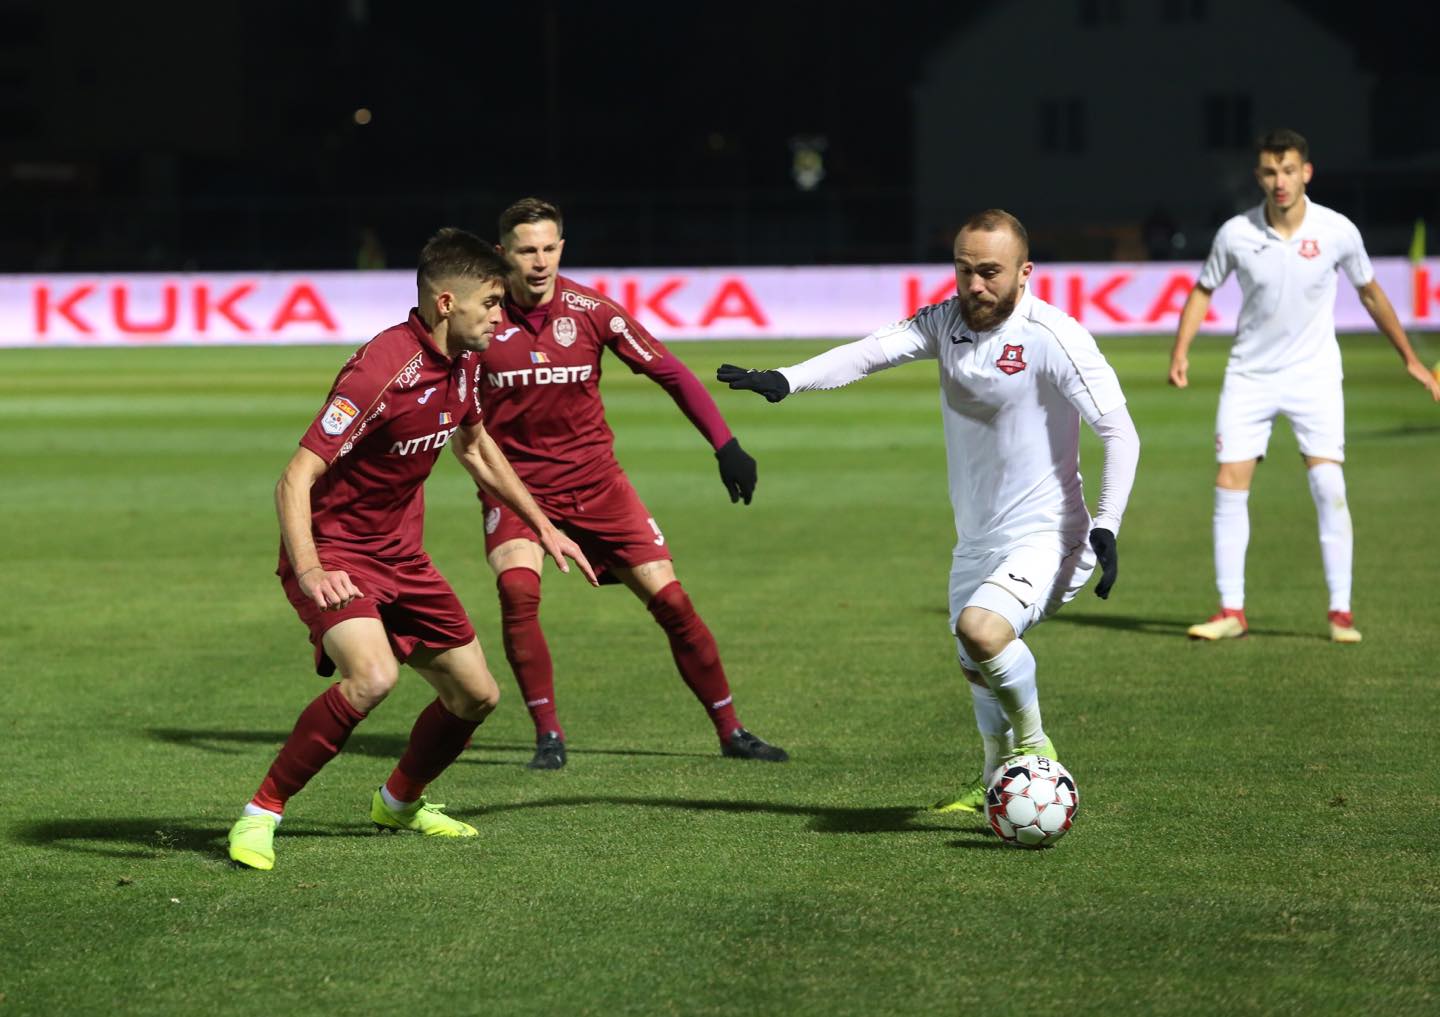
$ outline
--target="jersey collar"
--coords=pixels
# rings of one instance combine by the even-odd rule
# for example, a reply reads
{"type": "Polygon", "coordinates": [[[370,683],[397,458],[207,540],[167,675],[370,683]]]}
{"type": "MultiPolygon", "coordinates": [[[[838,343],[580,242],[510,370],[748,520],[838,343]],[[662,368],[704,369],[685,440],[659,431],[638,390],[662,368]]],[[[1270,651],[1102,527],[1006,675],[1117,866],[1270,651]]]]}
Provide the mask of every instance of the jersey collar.
{"type": "MultiPolygon", "coordinates": [[[[536,335],[550,324],[558,306],[562,303],[561,297],[563,292],[569,288],[569,280],[557,275],[555,287],[548,302],[530,310],[544,309],[544,316],[540,328],[532,333],[536,335]]],[[[531,317],[511,296],[507,290],[505,300],[506,314],[513,324],[520,326],[527,332],[531,332],[531,317]]]]}
{"type": "Polygon", "coordinates": [[[411,333],[423,349],[435,356],[447,362],[454,359],[438,347],[431,332],[419,315],[418,308],[412,308],[406,324],[411,333]]]}
{"type": "Polygon", "coordinates": [[[1263,200],[1256,210],[1256,222],[1267,237],[1283,242],[1288,242],[1298,239],[1306,224],[1311,205],[1308,195],[1301,195],[1304,209],[1301,220],[1296,226],[1288,239],[1282,238],[1269,221],[1266,212],[1266,204],[1263,200]]]}

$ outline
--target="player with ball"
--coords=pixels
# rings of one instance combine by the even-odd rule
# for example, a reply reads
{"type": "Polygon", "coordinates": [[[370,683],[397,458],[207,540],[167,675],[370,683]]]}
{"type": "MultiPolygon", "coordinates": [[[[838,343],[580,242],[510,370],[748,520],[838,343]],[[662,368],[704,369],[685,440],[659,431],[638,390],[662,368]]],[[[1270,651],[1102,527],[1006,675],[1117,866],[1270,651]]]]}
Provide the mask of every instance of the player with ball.
{"type": "Polygon", "coordinates": [[[949,584],[950,621],[984,747],[983,767],[959,796],[937,803],[936,810],[980,812],[986,808],[986,791],[1002,763],[1040,756],[1050,769],[1035,763],[1036,792],[1059,784],[1055,747],[1042,726],[1034,656],[1022,638],[1026,631],[1074,597],[1100,565],[1096,595],[1107,598],[1118,573],[1116,539],[1138,462],[1139,440],[1117,378],[1087,329],[1027,289],[1032,268],[1025,228],[1011,213],[992,209],[975,214],[960,228],[953,246],[958,294],[895,324],[788,368],[754,371],[724,364],[716,377],[736,389],[753,389],[775,403],[793,392],[839,388],[880,370],[917,360],[937,360],[951,499],[957,533],[949,584]],[[1104,466],[1097,510],[1093,518],[1085,505],[1078,461],[1081,417],[1104,441],[1104,466]]]}

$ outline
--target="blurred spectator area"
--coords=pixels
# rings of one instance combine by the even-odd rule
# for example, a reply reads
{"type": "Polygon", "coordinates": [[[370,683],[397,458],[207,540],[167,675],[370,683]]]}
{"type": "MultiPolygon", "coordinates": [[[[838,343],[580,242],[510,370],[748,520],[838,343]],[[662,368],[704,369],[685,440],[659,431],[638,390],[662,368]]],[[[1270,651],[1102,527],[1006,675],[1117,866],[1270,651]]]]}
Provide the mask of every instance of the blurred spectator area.
{"type": "MultiPolygon", "coordinates": [[[[362,262],[361,249],[369,229],[392,268],[409,265],[431,231],[453,224],[494,240],[498,213],[521,194],[478,191],[424,194],[365,194],[310,196],[262,194],[184,198],[176,196],[112,197],[94,186],[94,174],[82,167],[25,167],[0,190],[0,271],[237,270],[351,268],[362,262]]],[[[903,188],[817,191],[740,189],[545,191],[565,211],[569,264],[647,266],[904,262],[912,258],[909,195],[903,188]]]]}

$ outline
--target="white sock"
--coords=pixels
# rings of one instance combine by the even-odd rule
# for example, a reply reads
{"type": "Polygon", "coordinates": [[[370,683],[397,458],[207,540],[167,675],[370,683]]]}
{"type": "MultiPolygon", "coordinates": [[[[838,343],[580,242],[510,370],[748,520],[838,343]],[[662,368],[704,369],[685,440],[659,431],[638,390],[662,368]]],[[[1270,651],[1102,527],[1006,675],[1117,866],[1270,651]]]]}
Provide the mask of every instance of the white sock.
{"type": "Polygon", "coordinates": [[[1342,467],[1336,463],[1322,463],[1308,469],[1309,485],[1317,510],[1322,561],[1330,598],[1330,610],[1348,612],[1351,608],[1353,537],[1351,519],[1346,496],[1346,487],[1342,467]]]}
{"type": "Polygon", "coordinates": [[[385,805],[394,812],[406,812],[411,810],[414,806],[415,802],[403,802],[395,798],[383,784],[380,788],[380,794],[385,805]]]}
{"type": "Polygon", "coordinates": [[[966,681],[970,690],[977,727],[981,735],[984,748],[984,756],[982,764],[982,779],[987,782],[1002,759],[1008,755],[1013,747],[1013,731],[999,699],[991,689],[966,681]]]}
{"type": "Polygon", "coordinates": [[[1244,582],[1245,560],[1250,532],[1248,513],[1248,490],[1232,490],[1216,487],[1213,522],[1214,558],[1217,586],[1222,607],[1233,610],[1242,610],[1244,606],[1244,582]]]}
{"type": "Polygon", "coordinates": [[[252,816],[265,815],[273,818],[278,827],[283,818],[281,814],[270,810],[264,809],[251,802],[246,804],[242,812],[242,816],[252,816]]]}
{"type": "Polygon", "coordinates": [[[1038,745],[1045,741],[1038,700],[1035,659],[1024,642],[1017,638],[992,660],[977,662],[977,666],[999,701],[1012,728],[1015,745],[1023,746],[1038,745]]]}

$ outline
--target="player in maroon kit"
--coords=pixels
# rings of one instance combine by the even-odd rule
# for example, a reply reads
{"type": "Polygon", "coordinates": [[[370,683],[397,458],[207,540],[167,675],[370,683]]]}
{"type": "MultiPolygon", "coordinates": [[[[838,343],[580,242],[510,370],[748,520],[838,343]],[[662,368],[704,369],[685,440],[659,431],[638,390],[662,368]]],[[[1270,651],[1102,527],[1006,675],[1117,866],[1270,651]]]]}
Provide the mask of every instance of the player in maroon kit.
{"type": "Polygon", "coordinates": [[[567,572],[566,556],[573,558],[593,584],[596,580],[581,550],[547,521],[482,425],[477,352],[486,349],[500,320],[507,266],[488,244],[468,232],[445,228],[420,253],[417,305],[406,322],[384,331],[353,353],[276,486],[276,501],[283,541],[277,572],[287,596],[310,632],[318,674],[341,679],[305,708],[257,792],[228,836],[231,859],[259,870],[274,867],[273,836],[288,799],[340,751],[353,728],[385,698],[398,679],[398,660],[412,665],[439,694],[415,721],[406,751],[387,781],[372,796],[371,819],[380,827],[448,837],[474,837],[476,829],[448,816],[422,796],[425,789],[459,755],[480,723],[495,707],[499,694],[472,627],[457,597],[422,548],[423,484],[447,443],[483,491],[534,528],[541,547],[567,572]]]}
{"type": "MultiPolygon", "coordinates": [[[[667,635],[680,675],[710,716],[725,756],[779,762],[789,759],[785,751],[748,732],[737,717],[714,638],[693,607],[676,576],[664,535],[619,466],[599,390],[602,353],[609,349],[630,370],[648,376],[664,388],[716,452],[721,478],[733,501],[751,502],[757,476],[755,463],[730,432],[713,400],[698,379],[625,311],[602,294],[557,275],[563,245],[561,212],[552,204],[529,197],[508,208],[499,219],[500,249],[511,269],[503,320],[493,343],[482,356],[481,389],[488,429],[548,518],[577,541],[608,581],[620,581],[638,596],[667,635]]],[[[497,576],[505,650],[535,725],[538,745],[530,767],[556,770],[566,764],[565,735],[557,717],[551,656],[538,618],[542,553],[530,524],[492,496],[484,495],[487,557],[497,576]]]]}

